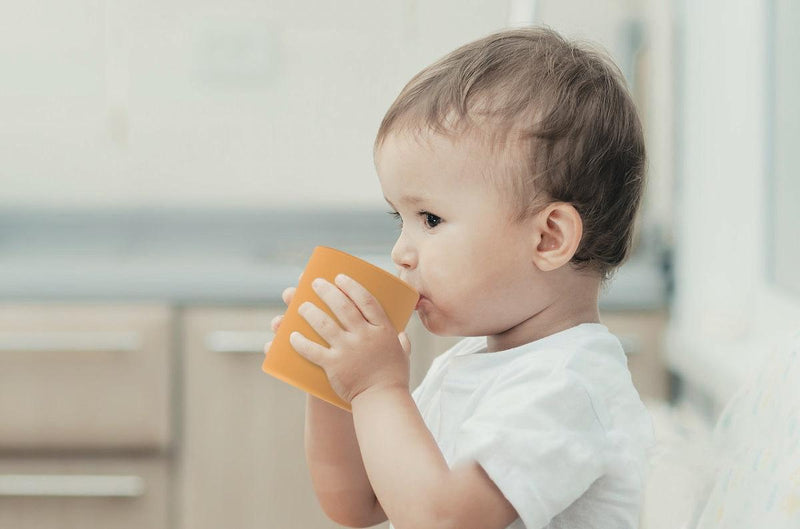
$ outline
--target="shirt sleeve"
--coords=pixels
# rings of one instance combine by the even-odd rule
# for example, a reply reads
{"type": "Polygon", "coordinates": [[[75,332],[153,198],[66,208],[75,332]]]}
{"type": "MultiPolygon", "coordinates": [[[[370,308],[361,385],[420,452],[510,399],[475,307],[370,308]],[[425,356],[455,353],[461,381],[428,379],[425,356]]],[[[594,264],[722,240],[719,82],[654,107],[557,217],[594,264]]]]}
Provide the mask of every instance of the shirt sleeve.
{"type": "Polygon", "coordinates": [[[480,465],[514,507],[527,529],[541,528],[580,497],[604,472],[608,441],[603,426],[594,410],[591,399],[581,379],[574,373],[561,369],[545,376],[522,369],[495,382],[469,417],[462,424],[458,432],[453,464],[474,460],[480,465]]]}

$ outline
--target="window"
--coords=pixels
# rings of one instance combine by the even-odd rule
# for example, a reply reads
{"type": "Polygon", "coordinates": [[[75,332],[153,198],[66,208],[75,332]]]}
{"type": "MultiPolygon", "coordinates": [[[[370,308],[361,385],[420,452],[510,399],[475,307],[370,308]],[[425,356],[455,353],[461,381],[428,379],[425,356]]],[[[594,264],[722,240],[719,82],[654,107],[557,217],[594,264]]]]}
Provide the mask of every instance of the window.
{"type": "Polygon", "coordinates": [[[770,279],[779,288],[800,295],[800,210],[800,110],[800,71],[797,67],[797,52],[800,48],[800,3],[793,0],[772,0],[769,24],[771,72],[769,96],[768,145],[768,204],[770,247],[768,267],[770,279]]]}

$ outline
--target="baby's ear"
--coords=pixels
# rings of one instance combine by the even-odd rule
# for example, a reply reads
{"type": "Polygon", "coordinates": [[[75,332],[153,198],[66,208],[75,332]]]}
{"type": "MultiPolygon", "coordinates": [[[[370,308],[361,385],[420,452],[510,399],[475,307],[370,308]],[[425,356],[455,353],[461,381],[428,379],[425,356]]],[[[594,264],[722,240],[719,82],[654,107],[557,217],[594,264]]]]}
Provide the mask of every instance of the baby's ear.
{"type": "Polygon", "coordinates": [[[582,237],[582,221],[579,213],[573,205],[563,202],[556,202],[547,205],[543,210],[536,215],[534,223],[535,235],[534,263],[541,271],[550,271],[555,270],[568,263],[576,252],[582,237]]]}

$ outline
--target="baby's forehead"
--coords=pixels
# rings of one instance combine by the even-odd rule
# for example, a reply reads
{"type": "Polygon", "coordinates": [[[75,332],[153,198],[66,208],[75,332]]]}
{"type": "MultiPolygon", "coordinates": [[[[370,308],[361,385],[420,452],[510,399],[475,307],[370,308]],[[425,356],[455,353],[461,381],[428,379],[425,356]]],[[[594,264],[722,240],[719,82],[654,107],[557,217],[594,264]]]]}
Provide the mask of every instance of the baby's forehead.
{"type": "Polygon", "coordinates": [[[477,194],[494,203],[505,205],[513,202],[513,179],[517,177],[517,169],[508,156],[498,156],[479,138],[464,136],[457,137],[438,134],[417,135],[406,133],[388,137],[376,154],[376,165],[386,201],[397,208],[405,206],[412,207],[445,202],[455,203],[466,197],[477,194]]]}
{"type": "Polygon", "coordinates": [[[520,141],[509,133],[499,133],[495,131],[474,127],[461,131],[445,131],[441,132],[423,128],[406,128],[387,134],[375,148],[374,155],[376,166],[383,162],[387,144],[396,152],[406,155],[415,154],[426,154],[437,160],[442,160],[457,164],[467,165],[485,172],[495,172],[506,169],[510,163],[517,164],[524,156],[520,141]]]}

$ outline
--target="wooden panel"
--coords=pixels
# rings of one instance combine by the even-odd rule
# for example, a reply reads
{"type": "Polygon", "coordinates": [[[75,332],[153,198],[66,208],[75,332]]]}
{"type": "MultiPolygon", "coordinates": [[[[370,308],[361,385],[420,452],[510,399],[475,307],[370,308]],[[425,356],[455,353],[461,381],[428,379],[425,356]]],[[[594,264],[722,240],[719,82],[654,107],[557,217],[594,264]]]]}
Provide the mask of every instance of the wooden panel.
{"type": "Polygon", "coordinates": [[[104,449],[164,450],[170,442],[170,384],[172,361],[170,344],[171,318],[169,308],[153,305],[131,306],[101,305],[55,305],[16,304],[0,306],[0,450],[104,449]]]}
{"type": "Polygon", "coordinates": [[[170,526],[168,468],[166,460],[154,457],[127,459],[60,459],[42,458],[38,459],[0,458],[0,528],[33,529],[47,528],[70,529],[102,528],[107,529],[165,529],[170,526]]]}
{"type": "Polygon", "coordinates": [[[663,311],[647,311],[629,312],[620,311],[601,313],[601,320],[609,329],[613,333],[619,337],[626,351],[629,369],[631,373],[633,381],[643,400],[656,399],[663,400],[668,398],[669,385],[667,372],[663,358],[663,339],[667,321],[667,314],[663,311]]]}
{"type": "Polygon", "coordinates": [[[183,436],[178,474],[180,487],[179,526],[185,529],[260,529],[269,528],[292,529],[322,529],[339,527],[325,517],[314,495],[305,461],[303,436],[304,432],[305,393],[262,372],[263,344],[270,339],[270,320],[286,308],[282,306],[274,310],[256,309],[195,308],[187,311],[182,319],[184,347],[183,436]]]}

